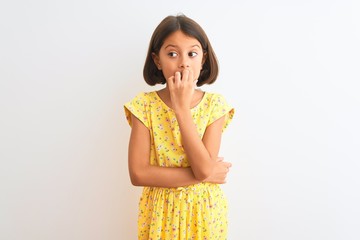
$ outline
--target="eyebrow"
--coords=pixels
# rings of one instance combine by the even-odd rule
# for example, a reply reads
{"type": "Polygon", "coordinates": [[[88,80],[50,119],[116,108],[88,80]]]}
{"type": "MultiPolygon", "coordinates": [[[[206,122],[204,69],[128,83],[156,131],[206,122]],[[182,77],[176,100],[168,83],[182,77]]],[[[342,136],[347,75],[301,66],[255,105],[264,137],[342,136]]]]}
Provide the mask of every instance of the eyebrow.
{"type": "MultiPolygon", "coordinates": [[[[177,47],[179,46],[172,44],[170,44],[166,46],[165,49],[169,47],[177,47]]],[[[196,47],[201,48],[198,44],[197,44],[190,46],[190,48],[196,47]]]]}

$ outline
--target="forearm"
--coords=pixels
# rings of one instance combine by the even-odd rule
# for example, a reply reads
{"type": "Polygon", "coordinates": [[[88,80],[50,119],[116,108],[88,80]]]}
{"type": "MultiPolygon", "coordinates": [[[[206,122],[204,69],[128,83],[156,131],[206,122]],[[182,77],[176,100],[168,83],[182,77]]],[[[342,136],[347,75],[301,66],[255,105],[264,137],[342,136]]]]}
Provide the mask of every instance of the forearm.
{"type": "Polygon", "coordinates": [[[180,111],[176,113],[177,120],[179,124],[182,138],[182,143],[184,148],[193,172],[196,178],[200,180],[206,179],[212,172],[215,162],[215,156],[211,156],[211,155],[205,146],[202,140],[199,136],[195,125],[193,121],[191,112],[188,108],[188,110],[180,111]]]}
{"type": "Polygon", "coordinates": [[[131,179],[133,185],[138,186],[161,187],[169,187],[167,188],[175,187],[179,187],[186,186],[202,182],[197,180],[194,175],[190,167],[186,168],[178,167],[165,167],[153,166],[149,165],[141,169],[130,171],[130,175],[131,179]]]}

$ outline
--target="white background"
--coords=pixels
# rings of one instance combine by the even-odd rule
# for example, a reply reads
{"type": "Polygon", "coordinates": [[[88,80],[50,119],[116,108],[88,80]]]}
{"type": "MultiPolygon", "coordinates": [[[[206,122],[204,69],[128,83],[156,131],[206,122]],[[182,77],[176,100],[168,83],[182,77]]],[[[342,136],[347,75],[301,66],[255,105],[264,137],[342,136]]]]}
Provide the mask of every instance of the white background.
{"type": "Polygon", "coordinates": [[[229,199],[230,211],[229,239],[260,240],[343,240],[360,239],[360,192],[360,93],[360,9],[358,1],[342,0],[260,1],[139,1],[91,0],[35,1],[16,0],[0,2],[0,240],[99,240],[136,239],[137,205],[141,189],[130,185],[127,168],[127,146],[130,129],[125,119],[123,105],[139,92],[158,89],[147,86],[142,78],[142,69],[149,41],[154,28],[166,15],[183,13],[197,21],[205,29],[219,58],[221,71],[217,83],[201,89],[223,94],[236,109],[235,118],[224,134],[221,155],[234,164],[224,189],[229,199]]]}

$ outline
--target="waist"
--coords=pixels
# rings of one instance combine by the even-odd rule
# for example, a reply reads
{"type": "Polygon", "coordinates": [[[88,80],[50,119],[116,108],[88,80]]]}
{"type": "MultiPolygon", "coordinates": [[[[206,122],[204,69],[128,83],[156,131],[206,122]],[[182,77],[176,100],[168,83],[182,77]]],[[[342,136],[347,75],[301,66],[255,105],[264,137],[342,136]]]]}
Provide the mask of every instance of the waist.
{"type": "Polygon", "coordinates": [[[219,185],[220,184],[206,183],[197,183],[199,184],[195,184],[181,187],[172,188],[158,187],[144,187],[144,191],[153,192],[173,193],[181,193],[179,192],[186,193],[201,193],[205,191],[205,192],[222,191],[219,185]]]}

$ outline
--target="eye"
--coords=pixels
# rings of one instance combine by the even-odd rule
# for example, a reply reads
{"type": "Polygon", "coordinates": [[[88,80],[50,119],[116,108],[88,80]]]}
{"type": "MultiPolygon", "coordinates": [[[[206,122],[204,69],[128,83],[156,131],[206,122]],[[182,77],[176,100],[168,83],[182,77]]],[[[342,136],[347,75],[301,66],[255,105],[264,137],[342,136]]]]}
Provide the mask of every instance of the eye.
{"type": "Polygon", "coordinates": [[[175,52],[170,52],[169,51],[168,56],[172,57],[176,57],[178,54],[175,52]]]}
{"type": "Polygon", "coordinates": [[[188,55],[191,57],[195,57],[199,54],[196,52],[190,52],[188,55]]]}

